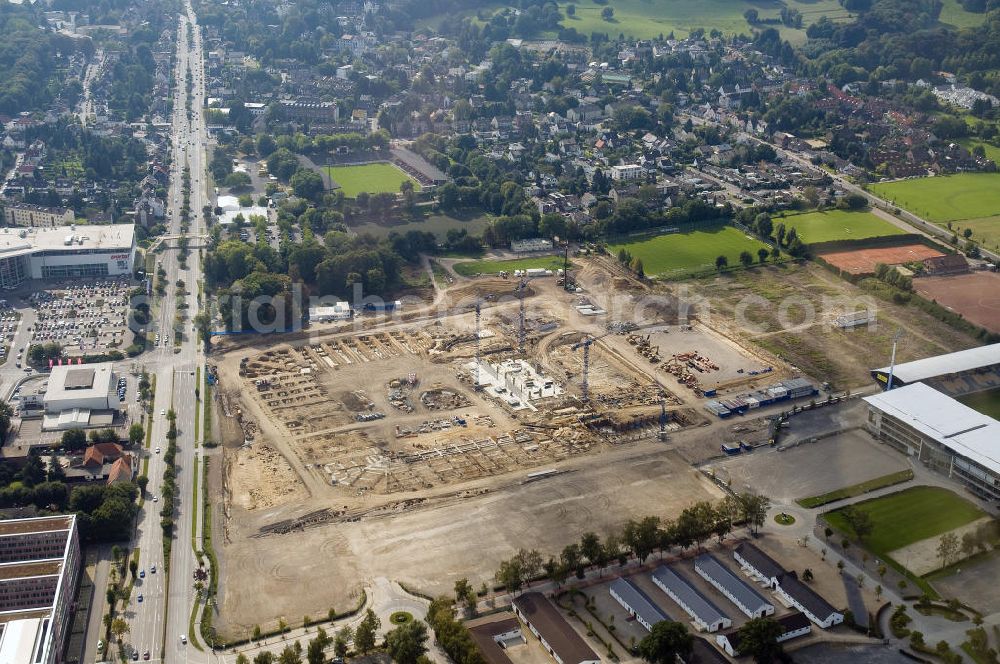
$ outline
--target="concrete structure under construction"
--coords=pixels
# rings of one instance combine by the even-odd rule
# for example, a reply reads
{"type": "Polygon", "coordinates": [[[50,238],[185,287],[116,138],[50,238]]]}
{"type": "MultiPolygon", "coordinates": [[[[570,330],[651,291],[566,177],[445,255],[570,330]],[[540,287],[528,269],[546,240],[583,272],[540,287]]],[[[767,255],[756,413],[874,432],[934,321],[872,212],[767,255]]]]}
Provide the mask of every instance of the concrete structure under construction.
{"type": "Polygon", "coordinates": [[[468,366],[475,381],[483,388],[485,393],[503,401],[514,410],[528,409],[536,410],[532,402],[547,398],[563,395],[563,388],[556,383],[554,379],[541,375],[527,361],[520,359],[511,359],[496,363],[480,361],[477,368],[476,362],[472,362],[468,366]]]}

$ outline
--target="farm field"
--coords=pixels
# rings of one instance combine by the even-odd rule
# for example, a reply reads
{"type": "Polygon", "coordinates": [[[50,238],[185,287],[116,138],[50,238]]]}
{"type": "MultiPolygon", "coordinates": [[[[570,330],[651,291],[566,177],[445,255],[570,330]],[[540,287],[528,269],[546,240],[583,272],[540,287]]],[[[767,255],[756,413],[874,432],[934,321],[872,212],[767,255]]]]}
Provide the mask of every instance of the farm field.
{"type": "MultiPolygon", "coordinates": [[[[896,493],[855,504],[853,508],[869,513],[873,523],[872,533],[867,537],[866,546],[874,553],[883,557],[890,552],[922,540],[936,536],[977,520],[985,516],[979,508],[949,490],[937,487],[920,486],[907,489],[896,493]]],[[[835,510],[825,515],[832,528],[851,535],[854,534],[843,516],[842,510],[835,510]]]]}
{"type": "Polygon", "coordinates": [[[869,238],[903,234],[904,231],[867,211],[828,210],[812,212],[784,217],[773,218],[774,226],[783,222],[788,229],[795,228],[798,235],[805,244],[812,244],[840,240],[869,238]]]}
{"type": "Polygon", "coordinates": [[[715,270],[715,260],[720,255],[726,255],[730,267],[738,266],[740,253],[745,250],[752,254],[756,264],[758,248],[770,249],[766,244],[729,226],[717,226],[687,232],[661,235],[631,242],[610,245],[609,250],[613,256],[621,249],[625,249],[643,262],[644,271],[648,275],[674,279],[715,270]]]}
{"type": "Polygon", "coordinates": [[[393,232],[404,234],[410,231],[432,232],[439,240],[444,240],[448,231],[453,230],[465,230],[471,235],[478,235],[489,225],[491,217],[484,213],[464,218],[455,217],[445,214],[432,214],[423,219],[408,221],[398,224],[382,224],[371,222],[366,222],[361,224],[351,225],[351,229],[360,234],[367,233],[379,238],[387,236],[393,232]]]}
{"type": "Polygon", "coordinates": [[[1000,390],[987,390],[989,391],[979,392],[956,398],[958,401],[979,412],[992,418],[1000,420],[1000,390]]]}
{"type": "Polygon", "coordinates": [[[535,268],[543,268],[555,271],[563,268],[564,260],[562,256],[549,255],[528,258],[507,260],[481,260],[456,263],[453,267],[458,274],[465,276],[474,276],[479,274],[488,275],[494,275],[502,270],[510,272],[535,268]]]}
{"type": "Polygon", "coordinates": [[[374,163],[350,166],[329,166],[325,167],[326,172],[337,185],[347,198],[354,198],[360,193],[365,192],[369,193],[398,192],[402,183],[408,180],[413,182],[414,190],[420,190],[420,185],[399,169],[389,163],[374,163]]]}

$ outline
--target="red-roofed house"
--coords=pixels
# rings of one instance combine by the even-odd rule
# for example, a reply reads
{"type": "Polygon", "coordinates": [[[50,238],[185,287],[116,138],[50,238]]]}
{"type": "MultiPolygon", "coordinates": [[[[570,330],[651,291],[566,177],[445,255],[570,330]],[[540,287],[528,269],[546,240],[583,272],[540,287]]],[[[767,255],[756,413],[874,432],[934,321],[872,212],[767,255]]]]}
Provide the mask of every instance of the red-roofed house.
{"type": "Polygon", "coordinates": [[[107,479],[107,484],[111,485],[129,482],[134,478],[135,470],[132,463],[132,459],[131,455],[124,455],[113,463],[107,479]]]}

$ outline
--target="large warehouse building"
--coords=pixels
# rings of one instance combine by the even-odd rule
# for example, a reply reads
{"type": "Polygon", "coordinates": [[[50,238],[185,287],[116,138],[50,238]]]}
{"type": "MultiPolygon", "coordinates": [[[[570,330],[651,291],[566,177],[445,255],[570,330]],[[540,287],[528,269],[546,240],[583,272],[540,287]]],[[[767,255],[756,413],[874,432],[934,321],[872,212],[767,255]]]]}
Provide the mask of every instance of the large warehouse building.
{"type": "Polygon", "coordinates": [[[15,289],[29,279],[71,279],[91,277],[130,275],[133,271],[136,248],[134,225],[130,224],[112,225],[66,226],[47,228],[0,228],[0,289],[15,289]]]}
{"type": "Polygon", "coordinates": [[[70,626],[70,612],[81,565],[76,519],[74,515],[57,516],[0,521],[0,662],[7,664],[52,664],[63,661],[66,637],[70,626]]]}
{"type": "Polygon", "coordinates": [[[991,500],[1000,500],[1000,422],[969,407],[926,384],[918,382],[865,398],[869,408],[866,425],[875,437],[908,455],[915,456],[924,464],[963,483],[976,494],[991,500]]]}

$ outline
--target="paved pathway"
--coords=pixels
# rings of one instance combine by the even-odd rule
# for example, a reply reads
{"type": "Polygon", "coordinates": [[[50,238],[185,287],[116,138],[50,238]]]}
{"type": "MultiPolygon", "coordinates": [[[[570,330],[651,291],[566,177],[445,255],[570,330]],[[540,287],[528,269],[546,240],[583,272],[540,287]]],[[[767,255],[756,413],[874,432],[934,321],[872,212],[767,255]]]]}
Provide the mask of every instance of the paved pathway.
{"type": "MultiPolygon", "coordinates": [[[[261,651],[268,650],[277,655],[286,647],[297,641],[306,649],[310,640],[314,638],[319,627],[323,627],[332,638],[340,629],[346,626],[354,629],[360,623],[368,609],[372,609],[382,623],[378,633],[383,636],[395,626],[390,621],[391,614],[400,611],[410,612],[415,619],[423,620],[430,602],[407,592],[396,582],[384,577],[378,577],[366,583],[366,602],[358,613],[348,618],[311,627],[307,629],[299,628],[290,630],[283,636],[272,636],[248,645],[216,653],[220,662],[234,662],[238,653],[242,653],[252,660],[261,651]]],[[[437,664],[450,664],[446,654],[429,639],[428,644],[428,657],[437,664]]],[[[332,646],[327,653],[333,657],[332,646]]]]}

